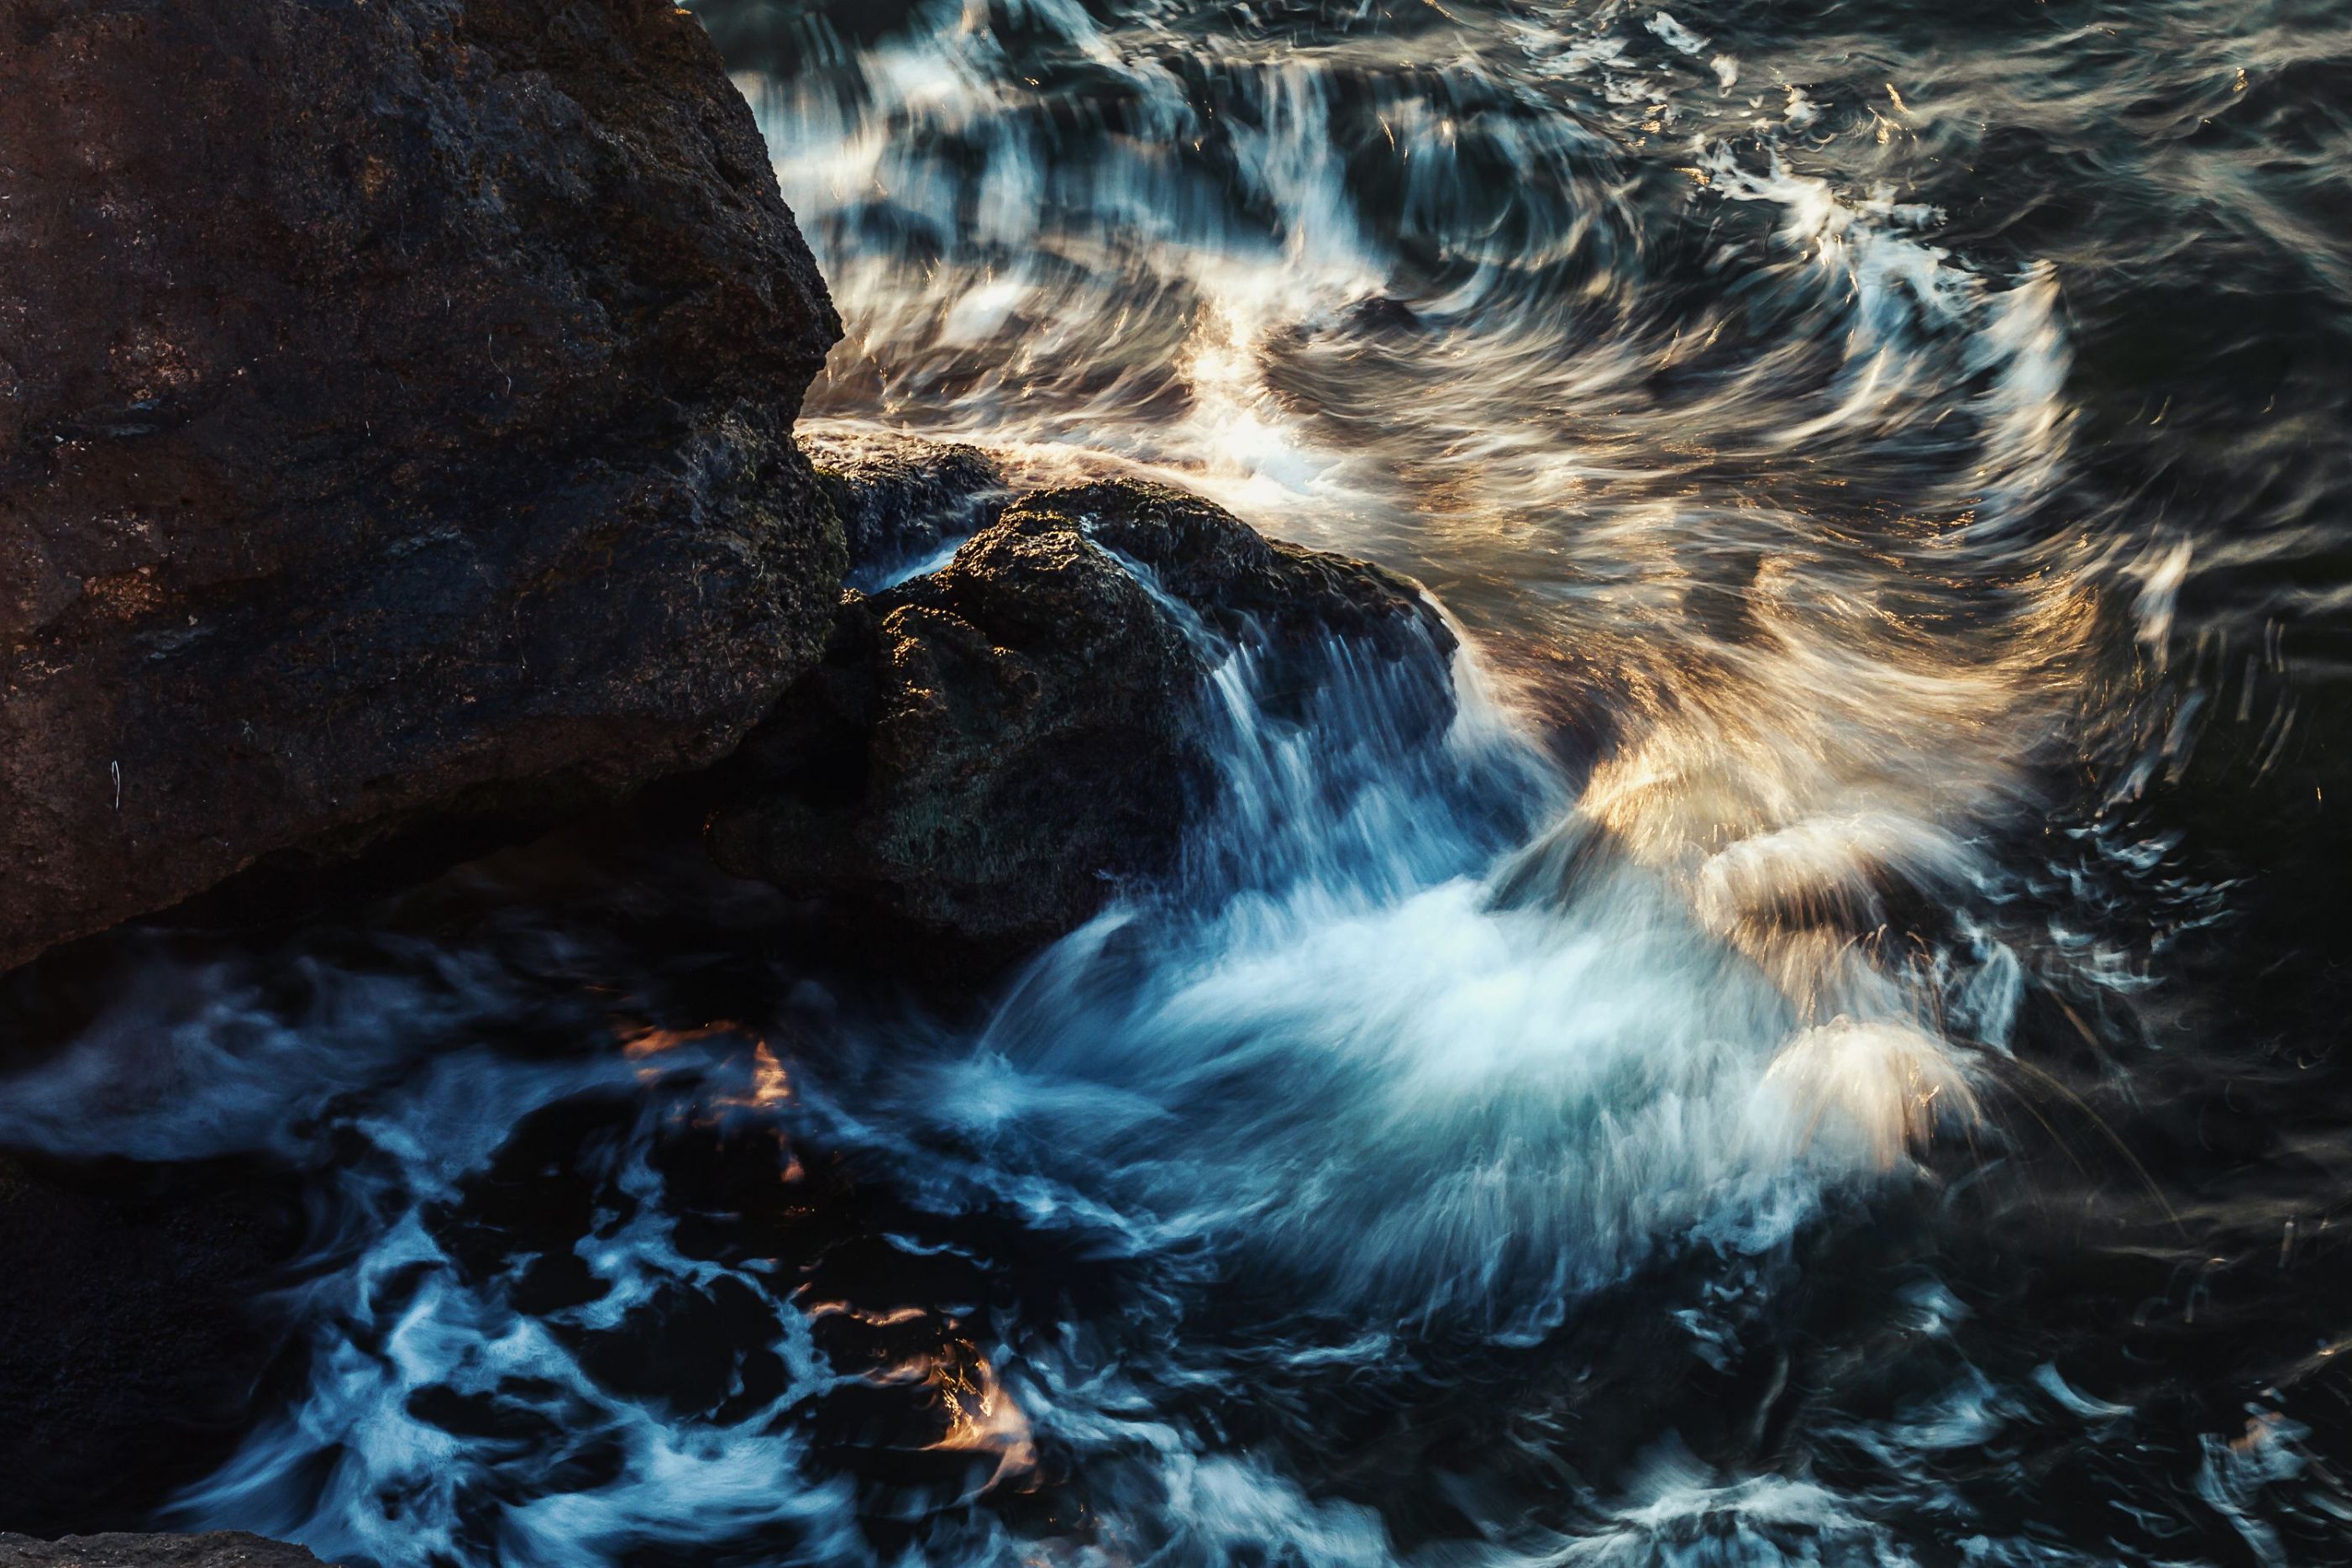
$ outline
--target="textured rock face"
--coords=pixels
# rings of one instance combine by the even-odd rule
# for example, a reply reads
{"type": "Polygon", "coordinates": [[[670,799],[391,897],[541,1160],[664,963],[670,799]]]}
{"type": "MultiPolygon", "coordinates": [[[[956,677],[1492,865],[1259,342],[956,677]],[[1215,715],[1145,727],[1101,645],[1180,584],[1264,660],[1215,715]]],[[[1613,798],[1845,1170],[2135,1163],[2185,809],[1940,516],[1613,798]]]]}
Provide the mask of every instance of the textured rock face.
{"type": "Polygon", "coordinates": [[[332,857],[420,819],[547,816],[723,754],[822,647],[845,565],[837,524],[789,437],[800,397],[840,329],[748,113],[696,21],[661,0],[0,0],[0,967],[58,941],[180,900],[267,855],[332,857]]]}
{"type": "Polygon", "coordinates": [[[299,1242],[298,1200],[266,1173],[220,1165],[42,1170],[0,1159],[0,1527],[37,1532],[139,1522],[176,1487],[195,1480],[226,1458],[246,1426],[259,1381],[278,1346],[252,1307],[299,1242]]]}
{"type": "Polygon", "coordinates": [[[320,1560],[304,1549],[240,1532],[216,1532],[198,1535],[140,1534],[105,1534],[44,1541],[0,1532],[0,1568],[320,1568],[320,1560]]]}
{"type": "Polygon", "coordinates": [[[978,448],[900,435],[859,433],[803,436],[801,444],[844,526],[852,586],[877,588],[996,519],[1010,496],[998,463],[978,448]]]}
{"type": "Polygon", "coordinates": [[[1162,486],[1119,482],[1026,496],[965,543],[945,569],[869,597],[851,594],[824,664],[793,689],[726,769],[724,803],[710,818],[712,852],[725,868],[825,902],[829,913],[876,936],[969,969],[996,966],[1084,923],[1125,878],[1166,870],[1212,777],[1202,685],[1222,644],[1251,644],[1278,659],[1286,644],[1345,638],[1381,658],[1422,660],[1441,689],[1453,638],[1411,582],[1365,564],[1266,540],[1210,502],[1162,486]],[[1129,568],[1132,561],[1201,622],[1206,640],[1129,568]]]}

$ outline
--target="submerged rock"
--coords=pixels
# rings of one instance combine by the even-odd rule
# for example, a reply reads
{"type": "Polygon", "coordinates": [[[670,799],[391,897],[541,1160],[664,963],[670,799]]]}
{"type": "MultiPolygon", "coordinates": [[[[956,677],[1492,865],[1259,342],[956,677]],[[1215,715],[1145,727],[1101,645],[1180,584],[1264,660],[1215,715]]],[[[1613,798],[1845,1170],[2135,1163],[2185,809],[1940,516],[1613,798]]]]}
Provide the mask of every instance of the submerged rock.
{"type": "Polygon", "coordinates": [[[870,596],[849,595],[823,664],[793,687],[725,769],[709,838],[720,865],[814,899],[863,936],[918,943],[924,958],[963,967],[993,967],[1084,923],[1124,880],[1170,870],[1185,824],[1210,797],[1214,767],[1203,704],[1212,664],[1236,646],[1278,661],[1339,638],[1378,658],[1423,665],[1424,722],[1450,716],[1450,632],[1412,583],[1374,566],[1268,540],[1213,503],[1161,486],[1119,482],[1030,494],[972,536],[942,570],[870,596]]]}
{"type": "Polygon", "coordinates": [[[998,462],[978,448],[898,434],[858,433],[803,435],[801,444],[844,526],[851,585],[868,589],[882,586],[996,519],[1010,494],[998,462]]]}
{"type": "Polygon", "coordinates": [[[269,855],[330,859],[420,823],[496,818],[531,823],[723,755],[822,649],[845,565],[838,524],[789,434],[802,394],[840,329],[752,120],[697,21],[665,0],[193,0],[167,5],[18,0],[0,60],[0,964],[183,899],[269,855]]]}
{"type": "Polygon", "coordinates": [[[306,1549],[242,1532],[224,1531],[193,1535],[112,1533],[44,1541],[23,1535],[0,1533],[0,1568],[321,1568],[320,1560],[306,1549]]]}

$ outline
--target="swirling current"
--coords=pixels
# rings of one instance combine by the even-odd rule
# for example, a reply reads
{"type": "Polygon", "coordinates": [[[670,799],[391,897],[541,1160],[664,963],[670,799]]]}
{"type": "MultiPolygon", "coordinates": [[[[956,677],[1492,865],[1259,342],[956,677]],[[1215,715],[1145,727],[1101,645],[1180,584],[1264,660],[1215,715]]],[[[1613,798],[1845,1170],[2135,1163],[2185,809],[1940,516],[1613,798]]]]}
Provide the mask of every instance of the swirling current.
{"type": "Polygon", "coordinates": [[[1460,719],[1421,741],[1381,670],[1335,647],[1310,711],[1269,702],[1250,660],[1216,642],[1220,793],[1182,867],[1040,956],[981,1009],[945,1009],[793,945],[770,900],[656,845],[543,844],[298,935],[124,932],[12,1016],[55,1037],[0,1085],[0,1145],[67,1160],[261,1161],[300,1185],[305,1252],[266,1307],[289,1346],[234,1457],[179,1491],[158,1522],[278,1534],[355,1568],[783,1563],[1552,1568],[1582,1563],[2255,1563],[2352,1562],[2351,1248],[2345,735],[2352,612],[2352,12],[2314,0],[702,0],[850,331],[807,405],[812,428],[900,428],[985,444],[1023,473],[1139,472],[1202,490],[1275,535],[1369,557],[1419,577],[1463,629],[1460,719]]]}

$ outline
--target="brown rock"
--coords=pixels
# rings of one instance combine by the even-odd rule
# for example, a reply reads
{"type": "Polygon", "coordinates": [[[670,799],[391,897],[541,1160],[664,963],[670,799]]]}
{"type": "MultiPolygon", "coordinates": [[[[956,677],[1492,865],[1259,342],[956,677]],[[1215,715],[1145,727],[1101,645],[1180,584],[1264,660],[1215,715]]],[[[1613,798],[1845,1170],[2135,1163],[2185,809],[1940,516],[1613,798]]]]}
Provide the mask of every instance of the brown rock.
{"type": "Polygon", "coordinates": [[[1411,582],[1370,565],[1265,539],[1223,508],[1167,486],[1119,482],[1029,495],[970,538],[945,569],[869,597],[850,595],[824,664],[794,687],[725,769],[709,837],[720,865],[822,902],[836,925],[903,947],[920,961],[964,971],[990,969],[1083,924],[1125,879],[1166,872],[1213,778],[1202,707],[1203,680],[1222,647],[1243,643],[1276,661],[1342,638],[1377,659],[1414,662],[1425,680],[1428,723],[1451,714],[1450,632],[1411,582]]]}
{"type": "Polygon", "coordinates": [[[821,648],[844,566],[838,527],[788,434],[802,393],[840,329],[747,110],[695,19],[661,0],[0,0],[0,967],[66,938],[175,903],[272,852],[333,858],[402,826],[479,816],[537,821],[723,754],[821,648]]]}
{"type": "Polygon", "coordinates": [[[900,574],[996,519],[1011,494],[998,462],[978,448],[898,434],[829,433],[802,435],[801,444],[844,526],[852,585],[870,588],[900,574]]]}

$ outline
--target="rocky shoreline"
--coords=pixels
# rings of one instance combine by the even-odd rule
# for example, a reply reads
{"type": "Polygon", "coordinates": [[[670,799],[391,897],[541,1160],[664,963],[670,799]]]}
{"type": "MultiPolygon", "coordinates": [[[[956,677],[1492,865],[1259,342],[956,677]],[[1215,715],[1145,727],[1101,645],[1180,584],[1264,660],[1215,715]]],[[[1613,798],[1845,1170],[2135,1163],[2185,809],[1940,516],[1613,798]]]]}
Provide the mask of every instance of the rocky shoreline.
{"type": "MultiPolygon", "coordinates": [[[[690,812],[719,866],[804,901],[826,927],[921,978],[978,984],[1087,920],[1121,889],[1169,873],[1215,784],[1204,737],[1220,661],[1247,656],[1307,682],[1332,644],[1402,670],[1417,726],[1450,718],[1452,632],[1414,585],[1376,567],[1273,541],[1207,500],[1127,479],[1020,494],[985,451],[882,434],[794,443],[795,415],[841,328],[744,105],[693,17],[656,0],[396,0],[328,9],[286,0],[212,0],[167,9],[48,0],[26,6],[0,60],[0,843],[13,894],[0,917],[0,971],[124,923],[297,918],[309,899],[381,893],[660,787],[664,810],[690,812]]],[[[0,1529],[50,1533],[133,1525],[234,1441],[275,1353],[249,1303],[294,1250],[299,1221],[268,1171],[52,1168],[0,1155],[0,1253],[10,1343],[0,1348],[0,1529]]],[[[0,1538],[0,1563],[99,1568],[293,1568],[310,1554],[244,1536],[0,1538]]]]}

